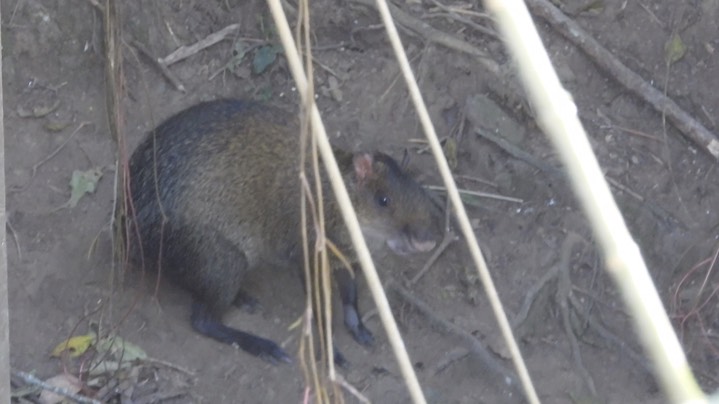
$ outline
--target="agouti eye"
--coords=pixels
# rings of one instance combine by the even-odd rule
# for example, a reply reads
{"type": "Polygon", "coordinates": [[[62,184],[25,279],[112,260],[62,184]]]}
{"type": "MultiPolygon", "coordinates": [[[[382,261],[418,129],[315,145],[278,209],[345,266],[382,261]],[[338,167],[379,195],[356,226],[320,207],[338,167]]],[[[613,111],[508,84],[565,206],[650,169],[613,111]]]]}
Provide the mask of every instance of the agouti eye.
{"type": "Polygon", "coordinates": [[[377,202],[379,206],[384,207],[388,206],[390,202],[390,198],[388,196],[380,194],[381,195],[377,195],[377,202]]]}

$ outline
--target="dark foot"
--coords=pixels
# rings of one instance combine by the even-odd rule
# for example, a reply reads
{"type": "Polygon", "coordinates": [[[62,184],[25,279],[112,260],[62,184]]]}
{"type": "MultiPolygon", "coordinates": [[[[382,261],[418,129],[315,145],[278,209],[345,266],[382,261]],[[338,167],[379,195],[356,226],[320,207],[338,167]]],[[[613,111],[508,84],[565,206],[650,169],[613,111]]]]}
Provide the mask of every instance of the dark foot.
{"type": "Polygon", "coordinates": [[[243,346],[237,343],[244,350],[264,360],[276,365],[280,362],[288,363],[292,363],[292,360],[288,354],[276,343],[270,340],[254,336],[250,336],[254,339],[251,341],[245,341],[245,345],[243,346]]]}
{"type": "Polygon", "coordinates": [[[253,314],[257,313],[261,310],[261,306],[258,300],[252,296],[243,291],[240,291],[234,300],[233,304],[240,309],[248,313],[253,314]]]}
{"type": "Polygon", "coordinates": [[[192,311],[191,322],[194,329],[200,333],[221,342],[228,344],[235,344],[245,351],[274,364],[281,362],[292,363],[290,356],[275,342],[232,328],[226,326],[216,319],[211,313],[207,306],[201,303],[194,303],[192,311]]]}
{"type": "Polygon", "coordinates": [[[345,358],[345,356],[341,353],[337,347],[334,347],[334,361],[335,365],[339,367],[344,369],[348,369],[350,365],[349,361],[345,358]]]}
{"type": "MultiPolygon", "coordinates": [[[[341,269],[335,272],[336,280],[338,284],[344,312],[344,322],[347,328],[358,343],[365,346],[369,346],[373,344],[374,338],[369,330],[363,325],[359,311],[357,301],[357,285],[355,280],[347,270],[341,269]]],[[[354,273],[359,273],[357,266],[354,273]]]]}
{"type": "Polygon", "coordinates": [[[344,318],[346,327],[351,334],[355,341],[364,346],[371,346],[374,342],[374,338],[371,332],[363,324],[355,307],[348,305],[344,307],[344,318]]]}

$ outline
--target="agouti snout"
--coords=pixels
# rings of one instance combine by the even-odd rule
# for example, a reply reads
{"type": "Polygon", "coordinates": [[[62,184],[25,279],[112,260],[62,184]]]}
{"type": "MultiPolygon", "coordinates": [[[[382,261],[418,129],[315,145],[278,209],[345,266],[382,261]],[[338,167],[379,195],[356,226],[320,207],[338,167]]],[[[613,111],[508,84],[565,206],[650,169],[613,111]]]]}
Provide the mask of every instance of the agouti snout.
{"type": "MultiPolygon", "coordinates": [[[[134,255],[148,264],[161,263],[163,276],[169,276],[193,294],[191,322],[195,330],[222,342],[236,345],[248,352],[273,362],[289,361],[289,357],[275,342],[223,325],[221,315],[230,305],[249,299],[241,282],[245,272],[279,260],[301,269],[302,259],[298,170],[300,161],[298,124],[291,114],[265,105],[237,100],[218,100],[197,105],[176,114],[151,132],[133,153],[130,162],[131,237],[139,236],[140,243],[131,243],[134,255]]],[[[397,255],[432,250],[441,235],[441,211],[420,185],[407,175],[395,160],[383,153],[349,153],[335,149],[335,154],[365,236],[383,239],[397,255]]],[[[362,323],[357,307],[356,282],[345,269],[333,271],[339,288],[347,328],[358,342],[369,345],[374,338],[362,323]]],[[[345,253],[352,253],[351,242],[333,196],[327,185],[324,199],[326,236],[345,253]]]]}

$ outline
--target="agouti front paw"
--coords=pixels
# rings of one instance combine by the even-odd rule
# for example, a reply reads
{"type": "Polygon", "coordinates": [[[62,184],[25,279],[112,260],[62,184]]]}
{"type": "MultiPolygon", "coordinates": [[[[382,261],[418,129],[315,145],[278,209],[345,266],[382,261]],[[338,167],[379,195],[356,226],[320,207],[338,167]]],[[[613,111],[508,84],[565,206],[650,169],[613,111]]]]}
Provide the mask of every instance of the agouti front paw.
{"type": "Polygon", "coordinates": [[[334,348],[334,361],[335,365],[339,367],[344,369],[348,369],[350,364],[349,362],[343,354],[338,350],[336,346],[334,348]]]}
{"type": "Polygon", "coordinates": [[[353,337],[359,344],[366,346],[371,346],[374,342],[374,338],[372,333],[360,322],[357,326],[350,330],[353,337]]]}
{"type": "Polygon", "coordinates": [[[353,305],[345,305],[344,310],[344,321],[346,327],[356,341],[360,344],[365,346],[369,346],[373,344],[374,338],[371,332],[366,328],[362,322],[359,314],[353,305]]]}

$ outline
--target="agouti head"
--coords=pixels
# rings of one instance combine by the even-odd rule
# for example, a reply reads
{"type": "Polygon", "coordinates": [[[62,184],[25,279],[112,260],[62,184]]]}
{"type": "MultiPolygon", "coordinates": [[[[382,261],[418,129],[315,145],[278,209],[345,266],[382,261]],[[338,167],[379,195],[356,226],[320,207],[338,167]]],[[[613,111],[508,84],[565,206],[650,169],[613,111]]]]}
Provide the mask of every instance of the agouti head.
{"type": "Polygon", "coordinates": [[[363,233],[369,237],[378,238],[385,242],[392,251],[400,255],[428,251],[434,248],[441,236],[441,213],[439,207],[421,186],[416,181],[403,171],[397,162],[387,155],[379,152],[354,154],[352,163],[354,170],[353,199],[363,233]]]}

